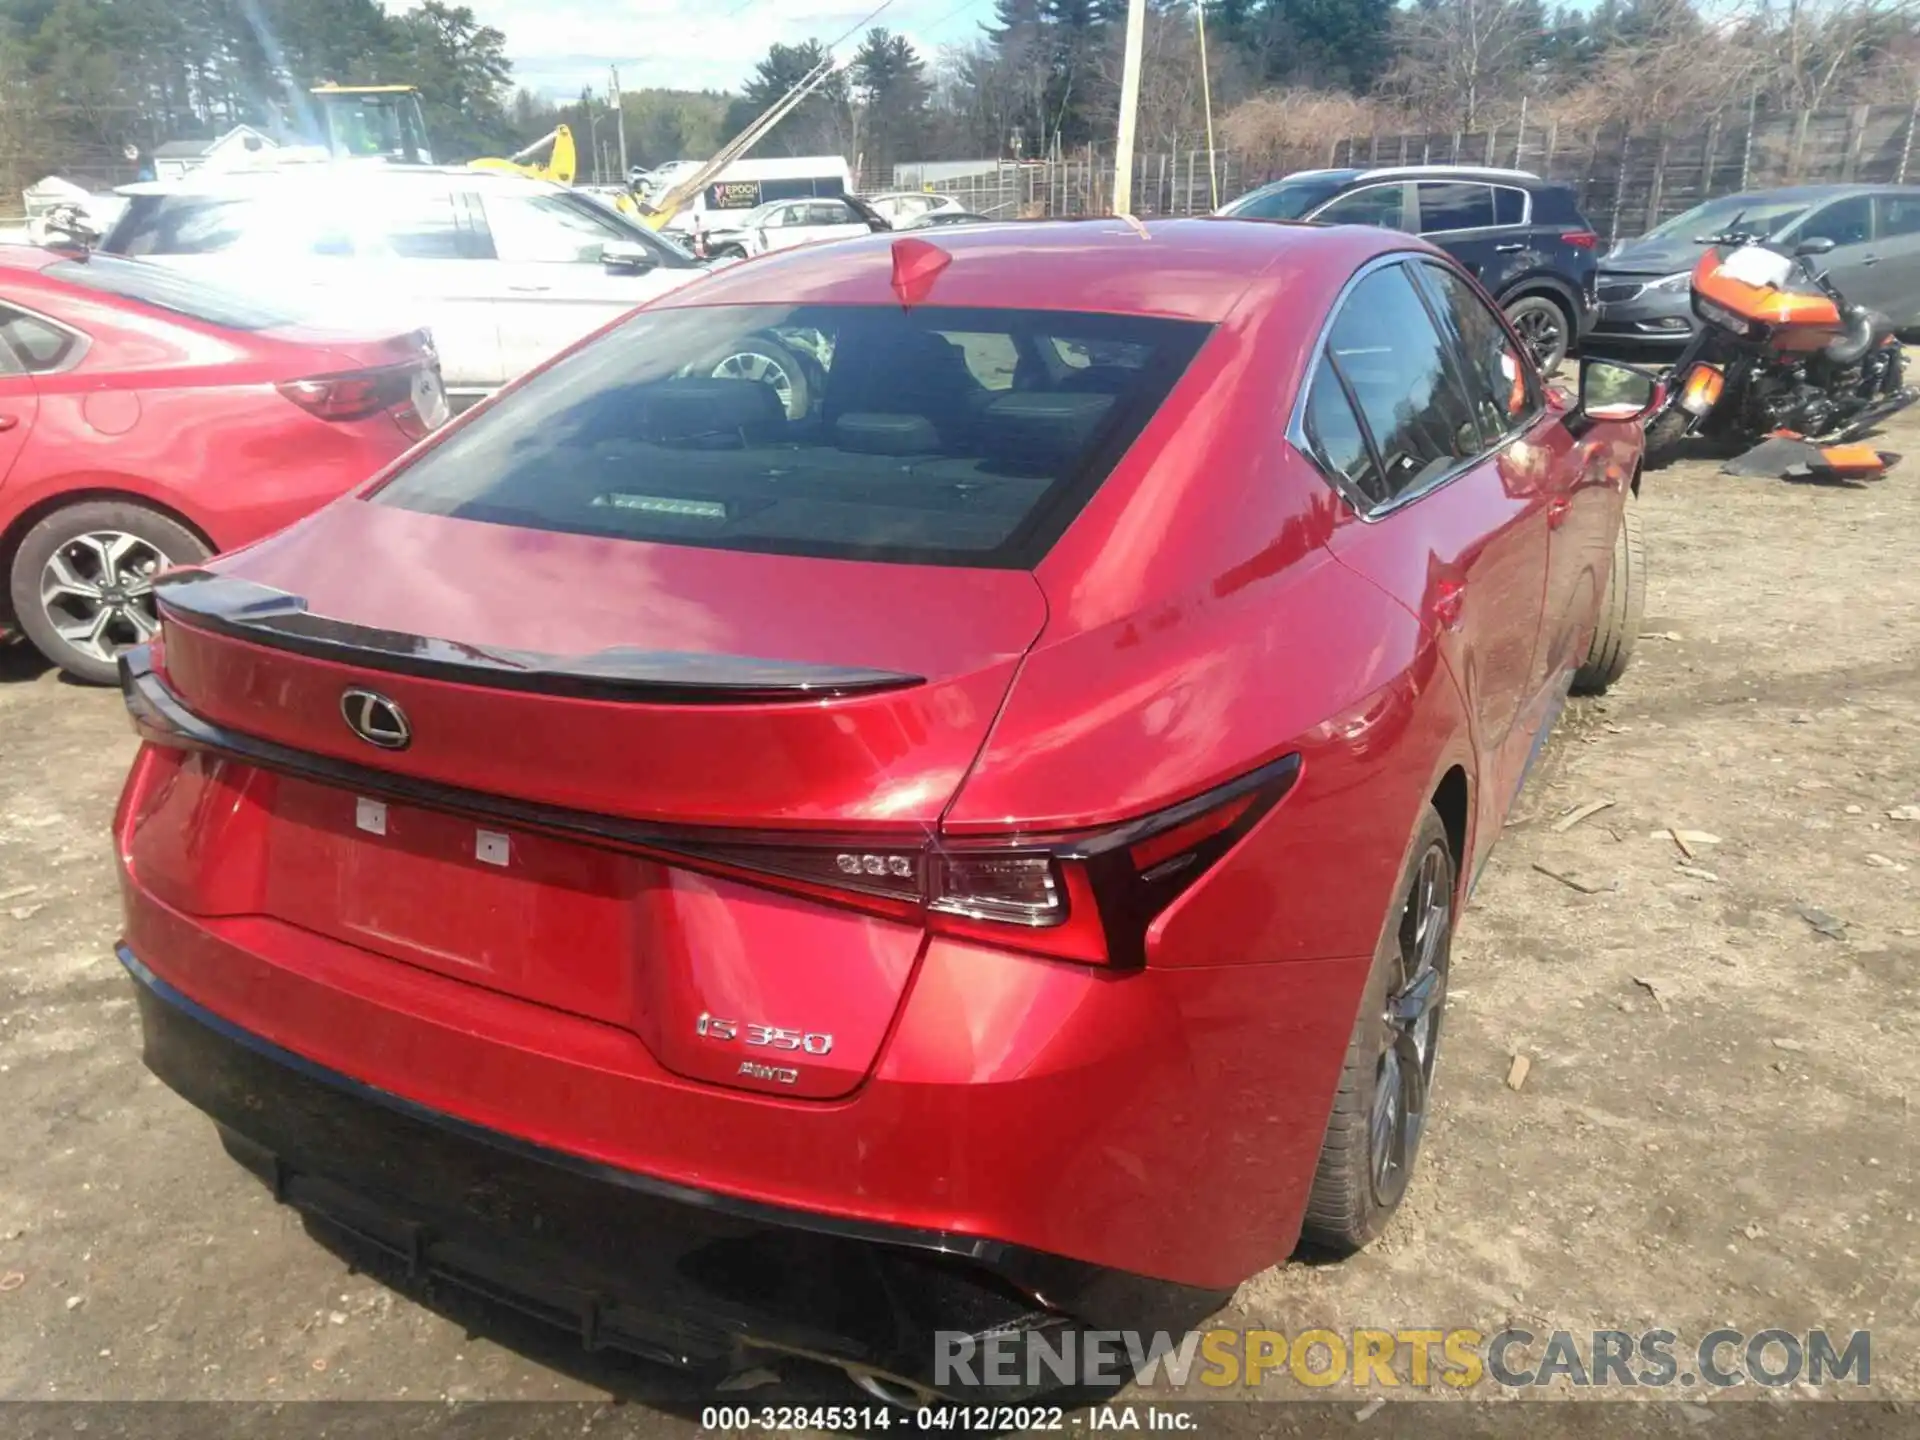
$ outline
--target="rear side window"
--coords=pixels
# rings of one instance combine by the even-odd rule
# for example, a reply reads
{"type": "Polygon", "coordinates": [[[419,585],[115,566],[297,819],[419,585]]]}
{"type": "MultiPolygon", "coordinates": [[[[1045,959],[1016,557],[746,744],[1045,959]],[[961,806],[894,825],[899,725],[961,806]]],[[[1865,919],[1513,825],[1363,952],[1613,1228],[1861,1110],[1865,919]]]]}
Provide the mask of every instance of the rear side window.
{"type": "Polygon", "coordinates": [[[304,317],[294,310],[242,292],[227,289],[165,267],[101,254],[84,261],[61,261],[47,267],[42,274],[75,287],[136,301],[202,322],[234,330],[257,331],[300,323],[304,317]]]}
{"type": "Polygon", "coordinates": [[[77,358],[86,346],[86,339],[74,332],[5,306],[0,306],[0,374],[21,372],[44,374],[61,370],[77,358]]]}
{"type": "Polygon", "coordinates": [[[1375,503],[1389,503],[1416,492],[1484,448],[1478,422],[1449,362],[1448,346],[1403,265],[1391,265],[1366,274],[1350,291],[1330,330],[1325,355],[1356,404],[1382,466],[1382,490],[1375,503]]]}
{"type": "Polygon", "coordinates": [[[1532,215],[1535,224],[1559,225],[1587,229],[1592,228],[1578,209],[1577,196],[1571,187],[1559,184],[1536,186],[1532,192],[1532,215]]]}
{"type": "Polygon", "coordinates": [[[382,201],[372,217],[385,247],[395,258],[431,260],[490,258],[485,241],[463,219],[461,205],[450,192],[396,186],[382,201]]]}
{"type": "Polygon", "coordinates": [[[1494,188],[1495,224],[1501,226],[1515,226],[1525,222],[1527,208],[1527,197],[1525,192],[1515,187],[1500,186],[1494,188]]]}
{"type": "Polygon", "coordinates": [[[1351,403],[1329,359],[1323,356],[1317,366],[1311,384],[1305,416],[1306,433],[1311,449],[1330,476],[1345,482],[1359,500],[1368,505],[1384,504],[1390,497],[1351,403]]]}
{"type": "Polygon", "coordinates": [[[498,258],[509,262],[598,263],[608,244],[638,243],[615,218],[556,193],[517,193],[501,189],[484,195],[484,212],[498,258]]]}
{"type": "Polygon", "coordinates": [[[1422,234],[1492,227],[1495,222],[1493,191],[1489,185],[1457,182],[1420,182],[1417,188],[1422,234]]]}
{"type": "Polygon", "coordinates": [[[514,404],[488,411],[398,475],[374,497],[378,504],[520,527],[747,551],[1030,569],[1078,512],[1168,395],[1211,327],[1161,318],[974,308],[822,305],[684,307],[639,312],[617,330],[526,383],[514,404]]]}
{"type": "Polygon", "coordinates": [[[1494,312],[1459,273],[1438,264],[1421,263],[1416,270],[1461,364],[1463,384],[1485,445],[1492,446],[1532,417],[1541,402],[1540,388],[1531,366],[1522,360],[1518,346],[1494,312]]]}

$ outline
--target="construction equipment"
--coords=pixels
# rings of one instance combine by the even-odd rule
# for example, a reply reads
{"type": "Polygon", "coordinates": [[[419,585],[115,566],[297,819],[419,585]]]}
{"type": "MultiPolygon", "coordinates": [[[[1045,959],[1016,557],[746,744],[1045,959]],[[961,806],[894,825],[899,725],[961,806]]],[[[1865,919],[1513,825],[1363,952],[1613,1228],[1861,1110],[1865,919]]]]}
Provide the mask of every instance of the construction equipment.
{"type": "Polygon", "coordinates": [[[417,86],[408,85],[349,86],[327,82],[309,90],[316,126],[328,152],[335,158],[379,158],[417,164],[433,164],[417,86]]]}
{"type": "Polygon", "coordinates": [[[831,77],[840,66],[830,53],[784,96],[760,115],[706,162],[675,183],[651,204],[639,200],[636,207],[641,222],[654,229],[662,229],[696,196],[731,164],[742,157],[783,119],[831,77]]]}
{"type": "Polygon", "coordinates": [[[470,168],[520,175],[572,186],[577,172],[577,151],[570,127],[562,123],[547,134],[508,158],[481,158],[470,162],[470,168]],[[543,152],[547,153],[544,162],[534,159],[543,152]]]}

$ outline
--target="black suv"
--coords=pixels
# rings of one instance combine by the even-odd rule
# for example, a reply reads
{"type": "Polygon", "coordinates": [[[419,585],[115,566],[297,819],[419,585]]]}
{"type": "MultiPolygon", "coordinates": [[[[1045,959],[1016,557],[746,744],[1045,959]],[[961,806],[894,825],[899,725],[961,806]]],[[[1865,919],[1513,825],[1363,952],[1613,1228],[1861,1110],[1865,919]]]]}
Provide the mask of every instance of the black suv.
{"type": "Polygon", "coordinates": [[[1578,209],[1574,189],[1524,171],[1479,167],[1418,165],[1379,169],[1333,169],[1297,172],[1243,195],[1220,209],[1221,216],[1379,226],[1422,235],[1460,261],[1493,294],[1546,373],[1556,367],[1592,323],[1597,269],[1596,234],[1578,209]]]}

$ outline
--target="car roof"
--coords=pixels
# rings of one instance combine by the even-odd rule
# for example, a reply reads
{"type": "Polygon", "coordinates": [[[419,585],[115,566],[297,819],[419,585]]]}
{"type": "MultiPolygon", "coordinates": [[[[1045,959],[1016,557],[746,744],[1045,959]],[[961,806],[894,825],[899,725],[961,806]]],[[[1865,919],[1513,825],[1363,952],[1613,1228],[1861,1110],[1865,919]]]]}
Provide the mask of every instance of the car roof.
{"type": "Polygon", "coordinates": [[[1394,177],[1415,178],[1479,178],[1518,181],[1541,182],[1542,178],[1537,173],[1520,169],[1485,166],[1450,164],[1409,164],[1389,167],[1380,167],[1357,171],[1355,178],[1370,180],[1394,177]]]}
{"type": "Polygon", "coordinates": [[[117,187],[116,193],[127,196],[160,195],[230,196],[322,185],[337,188],[437,183],[443,186],[447,177],[458,176],[463,185],[488,188],[534,185],[551,190],[563,189],[557,183],[522,175],[457,166],[400,165],[376,160],[362,161],[293,163],[255,168],[194,172],[178,179],[142,182],[117,187]]]}
{"type": "Polygon", "coordinates": [[[0,268],[37,274],[58,260],[74,257],[37,246],[20,244],[0,244],[0,268]]]}
{"type": "Polygon", "coordinates": [[[1807,184],[1738,192],[1713,198],[1700,203],[1715,203],[1725,201],[1797,201],[1812,202],[1856,194],[1889,193],[1920,194],[1920,186],[1851,182],[1847,183],[1807,184]]]}
{"type": "Polygon", "coordinates": [[[1224,320],[1257,277],[1279,264],[1345,276],[1377,254],[1398,250],[1438,253],[1410,236],[1366,227],[1307,225],[1198,217],[1144,222],[1116,218],[982,223],[935,231],[908,230],[783,250],[724,269],[655,303],[664,306],[723,304],[856,304],[901,303],[892,283],[895,268],[930,249],[947,257],[922,298],[927,305],[1084,311],[1161,316],[1212,323],[1224,320]]]}

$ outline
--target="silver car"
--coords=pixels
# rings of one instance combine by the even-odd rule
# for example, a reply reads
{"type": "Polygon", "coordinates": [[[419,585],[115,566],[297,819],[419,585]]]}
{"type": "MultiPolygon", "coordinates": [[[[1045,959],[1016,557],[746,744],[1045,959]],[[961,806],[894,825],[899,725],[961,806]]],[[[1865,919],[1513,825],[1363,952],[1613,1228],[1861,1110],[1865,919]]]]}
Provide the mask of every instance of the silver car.
{"type": "Polygon", "coordinates": [[[547,182],[463,168],[290,163],[283,166],[126,186],[127,208],[101,244],[104,250],[244,284],[323,291],[336,316],[369,312],[431,329],[450,396],[460,403],[485,394],[634,307],[703,276],[708,264],[589,196],[547,182]]]}
{"type": "Polygon", "coordinates": [[[1858,184],[1797,186],[1728,196],[1706,202],[1613,249],[1601,259],[1597,291],[1599,309],[1589,344],[1593,349],[1678,351],[1692,336],[1696,324],[1690,304],[1690,274],[1702,255],[1704,238],[1736,229],[1788,246],[1819,238],[1835,243],[1818,261],[1845,299],[1885,315],[1899,331],[1920,327],[1920,187],[1858,184]]]}

